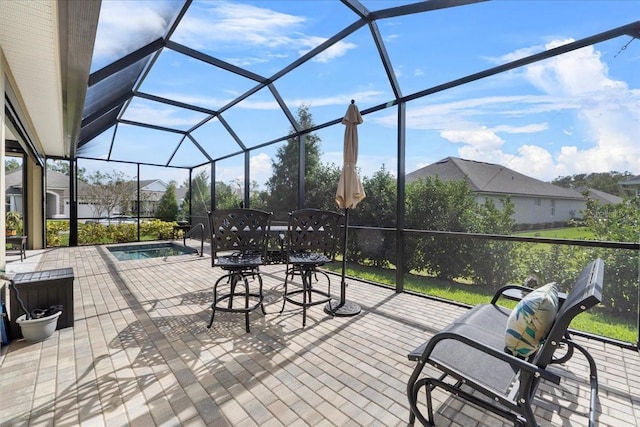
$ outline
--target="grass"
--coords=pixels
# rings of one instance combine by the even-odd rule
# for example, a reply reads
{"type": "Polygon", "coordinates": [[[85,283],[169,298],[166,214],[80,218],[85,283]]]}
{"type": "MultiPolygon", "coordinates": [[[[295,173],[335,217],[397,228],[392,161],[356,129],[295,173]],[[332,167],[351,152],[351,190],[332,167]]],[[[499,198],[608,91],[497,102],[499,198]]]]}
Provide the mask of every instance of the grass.
{"type": "Polygon", "coordinates": [[[529,237],[558,238],[562,239],[585,240],[593,240],[594,238],[593,232],[585,227],[566,227],[562,228],[558,228],[539,230],[533,230],[513,233],[514,236],[529,237]]]}
{"type": "MultiPolygon", "coordinates": [[[[406,274],[405,279],[405,289],[427,295],[473,306],[490,302],[495,290],[486,287],[455,281],[444,280],[420,274],[406,274]]],[[[573,329],[594,334],[628,343],[635,343],[638,338],[637,328],[633,320],[620,319],[600,313],[596,309],[581,314],[575,317],[570,326],[573,329]]],[[[348,276],[395,287],[396,281],[396,270],[364,266],[347,262],[346,274],[348,276]]],[[[339,274],[341,270],[341,262],[336,262],[324,267],[339,274]]],[[[512,301],[501,299],[500,304],[510,308],[514,307],[516,303],[512,301]]]]}

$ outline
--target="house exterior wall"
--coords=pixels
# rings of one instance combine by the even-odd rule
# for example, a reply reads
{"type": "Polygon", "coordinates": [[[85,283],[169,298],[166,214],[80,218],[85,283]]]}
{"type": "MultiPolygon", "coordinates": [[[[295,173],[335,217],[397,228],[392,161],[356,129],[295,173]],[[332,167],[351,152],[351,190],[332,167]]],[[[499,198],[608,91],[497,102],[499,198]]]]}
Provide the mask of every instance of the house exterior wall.
{"type": "MultiPolygon", "coordinates": [[[[95,214],[93,206],[90,202],[86,202],[79,200],[77,207],[77,212],[78,218],[94,218],[95,214]]],[[[66,196],[64,199],[64,205],[63,218],[70,218],[70,199],[66,196]]]]}
{"type": "MultiPolygon", "coordinates": [[[[540,224],[558,222],[563,222],[575,218],[582,218],[582,213],[586,208],[586,204],[584,200],[576,200],[512,196],[509,198],[514,205],[515,211],[513,218],[516,224],[540,224]]],[[[501,199],[505,196],[478,194],[475,199],[479,203],[483,203],[488,199],[492,200],[498,208],[502,207],[501,199]]]]}

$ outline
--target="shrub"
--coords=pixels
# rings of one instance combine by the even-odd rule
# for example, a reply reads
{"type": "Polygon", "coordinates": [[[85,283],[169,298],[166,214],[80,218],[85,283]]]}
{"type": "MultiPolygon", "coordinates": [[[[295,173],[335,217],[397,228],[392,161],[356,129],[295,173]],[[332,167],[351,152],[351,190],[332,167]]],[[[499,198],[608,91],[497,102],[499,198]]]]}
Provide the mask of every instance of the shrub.
{"type": "Polygon", "coordinates": [[[46,242],[48,247],[60,246],[60,242],[61,242],[59,234],[61,232],[69,230],[69,220],[48,220],[46,223],[46,242]]]}
{"type": "Polygon", "coordinates": [[[158,219],[153,219],[155,220],[146,221],[141,224],[141,234],[147,236],[153,236],[159,240],[165,240],[171,238],[173,233],[173,227],[178,224],[175,222],[168,222],[162,221],[158,219]]]}
{"type": "Polygon", "coordinates": [[[124,224],[110,225],[106,227],[109,240],[118,243],[124,243],[136,241],[138,240],[137,229],[137,225],[133,224],[123,223],[124,224]]]}
{"type": "Polygon", "coordinates": [[[79,227],[78,234],[78,243],[81,245],[88,245],[101,243],[107,240],[107,233],[106,228],[104,225],[96,223],[87,223],[79,227]]]}

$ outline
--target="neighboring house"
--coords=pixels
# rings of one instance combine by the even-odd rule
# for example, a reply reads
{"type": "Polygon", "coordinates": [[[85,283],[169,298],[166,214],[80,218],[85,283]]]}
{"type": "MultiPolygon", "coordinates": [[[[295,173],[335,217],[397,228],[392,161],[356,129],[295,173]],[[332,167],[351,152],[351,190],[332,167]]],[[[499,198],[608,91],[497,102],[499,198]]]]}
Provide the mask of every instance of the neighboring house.
{"type": "Polygon", "coordinates": [[[621,197],[595,189],[586,187],[578,187],[575,189],[584,195],[586,193],[588,197],[596,201],[601,205],[614,204],[622,203],[623,199],[621,197]]]}
{"type": "MultiPolygon", "coordinates": [[[[61,173],[47,169],[46,174],[46,218],[50,219],[65,218],[69,218],[70,212],[69,177],[61,173]]],[[[22,189],[23,185],[22,181],[23,177],[22,170],[18,169],[5,174],[5,185],[8,207],[13,210],[23,213],[22,189]]],[[[86,216],[91,217],[93,212],[90,203],[79,199],[78,206],[78,217],[86,216]]],[[[82,181],[78,180],[77,184],[78,188],[78,194],[86,193],[90,185],[82,181]]]]}
{"type": "MultiPolygon", "coordinates": [[[[47,170],[46,183],[47,192],[46,197],[46,218],[51,219],[70,218],[70,204],[69,177],[61,173],[51,170],[47,170]]],[[[160,179],[140,180],[140,216],[149,218],[154,216],[160,200],[166,191],[168,184],[160,179]]],[[[5,181],[6,199],[6,211],[17,211],[23,214],[22,185],[22,169],[7,172],[5,181]]],[[[77,183],[78,205],[78,218],[95,218],[96,207],[92,203],[87,201],[90,197],[92,185],[78,179],[77,183]]],[[[126,208],[131,212],[137,212],[137,197],[135,189],[126,208]]],[[[187,191],[184,187],[176,188],[178,205],[179,207],[187,191]]],[[[123,213],[116,210],[110,214],[115,215],[123,213]]],[[[136,180],[132,184],[137,185],[136,180]]]]}
{"type": "Polygon", "coordinates": [[[627,178],[626,180],[619,183],[622,187],[630,189],[633,193],[634,195],[639,196],[640,196],[640,175],[635,175],[637,176],[632,176],[627,178]]]}
{"type": "MultiPolygon", "coordinates": [[[[154,216],[160,200],[168,188],[168,183],[167,183],[160,179],[153,179],[149,180],[139,180],[140,192],[140,217],[152,217],[154,216]]],[[[136,200],[138,199],[136,194],[134,193],[129,207],[131,212],[137,212],[136,200]]],[[[137,185],[137,181],[133,181],[133,185],[137,185]]]]}
{"type": "Polygon", "coordinates": [[[586,208],[586,198],[578,191],[561,187],[532,178],[500,165],[452,157],[448,157],[442,160],[410,173],[406,177],[407,183],[429,176],[437,176],[444,181],[458,180],[465,181],[475,194],[477,203],[483,203],[488,199],[492,200],[497,206],[501,206],[500,200],[509,197],[515,208],[514,221],[518,224],[530,224],[553,223],[561,222],[581,216],[581,212],[586,208]]]}

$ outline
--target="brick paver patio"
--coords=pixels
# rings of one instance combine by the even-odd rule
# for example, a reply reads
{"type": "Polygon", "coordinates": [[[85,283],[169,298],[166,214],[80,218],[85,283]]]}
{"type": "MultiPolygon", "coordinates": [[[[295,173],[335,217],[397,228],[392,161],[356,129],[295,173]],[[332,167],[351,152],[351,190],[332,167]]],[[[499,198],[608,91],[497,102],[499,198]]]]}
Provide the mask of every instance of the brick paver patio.
{"type": "MultiPolygon", "coordinates": [[[[104,246],[55,249],[42,254],[37,270],[74,267],[75,276],[74,327],[56,331],[49,340],[32,345],[16,339],[0,354],[0,426],[54,425],[59,426],[198,426],[305,426],[406,426],[409,411],[404,387],[414,365],[405,356],[433,333],[464,312],[464,308],[350,280],[347,297],[361,305],[363,311],[355,317],[330,317],[320,305],[310,309],[305,329],[299,308],[290,306],[280,315],[284,266],[265,266],[266,316],[258,310],[251,314],[251,333],[245,333],[242,314],[218,313],[212,329],[206,327],[210,315],[211,285],[221,270],[211,267],[211,257],[181,256],[135,261],[115,261],[104,246]]],[[[637,352],[609,344],[577,337],[596,359],[600,382],[598,426],[638,425],[640,408],[640,357],[637,352]]],[[[544,383],[536,414],[543,425],[572,426],[587,425],[588,396],[587,363],[577,354],[563,370],[566,380],[555,390],[544,383]]],[[[445,394],[438,394],[438,426],[503,426],[503,421],[445,394]]]]}

